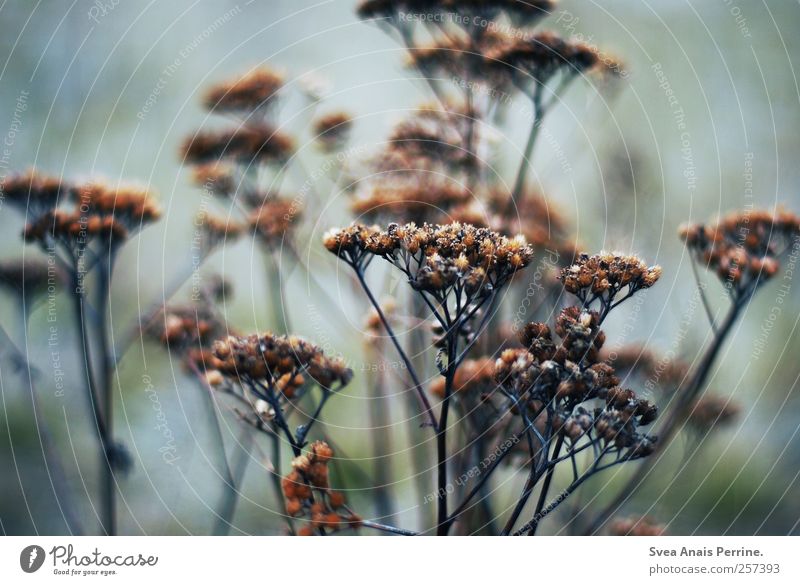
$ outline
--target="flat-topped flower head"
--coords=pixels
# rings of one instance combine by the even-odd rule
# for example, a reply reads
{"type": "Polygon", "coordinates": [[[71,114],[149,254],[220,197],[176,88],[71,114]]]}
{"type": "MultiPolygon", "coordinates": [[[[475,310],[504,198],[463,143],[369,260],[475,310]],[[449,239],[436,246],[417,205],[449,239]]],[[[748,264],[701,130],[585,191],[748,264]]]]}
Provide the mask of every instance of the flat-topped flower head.
{"type": "Polygon", "coordinates": [[[315,138],[318,144],[323,151],[329,153],[340,149],[345,146],[349,139],[353,123],[352,116],[344,111],[330,113],[322,116],[314,121],[312,129],[315,138]]]}
{"type": "Polygon", "coordinates": [[[690,407],[688,415],[688,423],[693,430],[699,433],[706,433],[715,428],[719,428],[734,423],[741,413],[741,406],[735,402],[728,398],[710,394],[706,394],[699,399],[690,407]]]}
{"type": "Polygon", "coordinates": [[[507,283],[516,271],[528,265],[533,255],[533,250],[522,237],[509,238],[487,229],[459,223],[440,225],[425,224],[421,226],[411,224],[389,224],[385,230],[358,226],[329,232],[325,240],[326,248],[352,264],[359,264],[365,255],[380,256],[401,269],[408,276],[411,287],[443,298],[456,284],[470,295],[495,291],[507,283]]]}
{"type": "Polygon", "coordinates": [[[545,85],[559,73],[573,77],[597,67],[605,67],[604,62],[596,48],[579,41],[566,39],[551,31],[544,31],[527,36],[511,35],[507,42],[497,44],[487,53],[487,57],[500,72],[505,72],[517,86],[527,92],[533,84],[545,85]]]}
{"type": "Polygon", "coordinates": [[[283,240],[291,235],[294,228],[302,217],[302,209],[294,200],[278,197],[270,197],[250,213],[249,224],[252,231],[265,243],[271,246],[280,245],[283,240]]]}
{"type": "Polygon", "coordinates": [[[346,386],[352,378],[352,372],[340,358],[330,358],[325,355],[321,348],[297,336],[274,335],[270,333],[262,335],[251,335],[244,337],[230,336],[214,343],[213,352],[218,370],[231,379],[242,381],[261,382],[271,387],[280,386],[282,380],[296,380],[298,376],[308,377],[324,388],[329,389],[335,385],[346,386]]]}
{"type": "Polygon", "coordinates": [[[554,331],[545,323],[528,323],[519,335],[524,348],[504,350],[495,363],[495,380],[520,403],[526,405],[532,416],[542,416],[548,404],[547,424],[556,432],[574,442],[585,440],[597,441],[618,452],[621,457],[633,459],[649,455],[654,448],[655,438],[642,434],[638,427],[648,425],[656,419],[658,412],[656,407],[648,401],[637,397],[634,391],[621,386],[613,366],[600,360],[599,355],[605,336],[598,326],[598,313],[568,306],[557,318],[554,331]],[[598,401],[605,402],[604,408],[592,408],[598,401]]]}
{"type": "Polygon", "coordinates": [[[755,289],[759,283],[767,281],[778,273],[782,255],[800,239],[800,217],[782,209],[774,211],[758,210],[730,213],[715,223],[685,225],[680,228],[679,235],[689,250],[703,266],[716,273],[719,279],[730,286],[735,297],[755,289]]]}
{"type": "Polygon", "coordinates": [[[226,198],[232,196],[236,191],[236,182],[234,178],[234,171],[232,166],[221,162],[211,162],[209,163],[199,164],[193,169],[192,176],[192,180],[195,185],[202,188],[205,192],[220,197],[226,198]]]}
{"type": "Polygon", "coordinates": [[[284,164],[294,151],[294,141],[290,137],[271,125],[264,122],[217,131],[200,131],[187,139],[181,149],[182,156],[190,164],[206,164],[223,160],[242,165],[259,164],[284,164]]]}
{"type": "Polygon", "coordinates": [[[22,173],[8,175],[0,185],[0,192],[4,201],[21,211],[28,213],[28,217],[35,218],[50,210],[54,209],[62,200],[68,198],[73,188],[72,184],[57,177],[43,175],[32,169],[22,173]]]}
{"type": "Polygon", "coordinates": [[[626,297],[640,290],[649,288],[657,282],[663,272],[660,266],[649,266],[636,256],[613,253],[601,253],[594,255],[581,254],[572,265],[563,269],[560,276],[566,291],[572,293],[585,303],[590,303],[598,298],[603,304],[609,304],[621,291],[626,290],[626,297]]]}
{"type": "Polygon", "coordinates": [[[264,110],[270,108],[277,99],[284,82],[283,76],[277,72],[267,68],[262,67],[253,70],[240,77],[220,83],[211,87],[204,100],[204,105],[210,110],[218,112],[230,112],[240,114],[249,114],[258,110],[264,110]]]}
{"type": "Polygon", "coordinates": [[[133,231],[146,224],[156,221],[161,215],[161,209],[147,188],[135,186],[114,186],[98,181],[85,184],[73,190],[73,195],[75,207],[79,213],[96,215],[103,218],[112,218],[124,226],[129,230],[133,231]]]}
{"type": "Polygon", "coordinates": [[[44,244],[52,240],[61,243],[71,249],[84,248],[94,242],[100,242],[104,244],[119,243],[127,239],[130,233],[127,227],[112,216],[102,216],[97,214],[85,215],[78,211],[66,211],[57,209],[49,211],[34,221],[27,224],[23,232],[23,238],[28,242],[38,242],[44,244]]]}
{"type": "Polygon", "coordinates": [[[231,243],[238,239],[242,235],[243,229],[242,225],[229,219],[211,214],[207,212],[202,212],[195,218],[194,225],[198,230],[193,241],[193,246],[199,247],[206,255],[222,244],[231,243]]]}

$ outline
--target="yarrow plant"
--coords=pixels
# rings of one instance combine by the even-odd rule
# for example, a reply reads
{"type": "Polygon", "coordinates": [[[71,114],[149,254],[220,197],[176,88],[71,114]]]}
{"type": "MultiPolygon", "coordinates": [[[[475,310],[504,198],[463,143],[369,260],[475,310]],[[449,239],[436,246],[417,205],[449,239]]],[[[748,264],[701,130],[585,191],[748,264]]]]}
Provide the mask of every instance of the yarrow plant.
{"type": "MultiPolygon", "coordinates": [[[[45,295],[67,294],[78,325],[80,381],[100,448],[99,519],[101,533],[117,534],[116,502],[133,461],[114,433],[115,372],[133,342],[147,339],[182,367],[204,414],[221,493],[213,508],[213,534],[228,534],[234,525],[251,459],[261,465],[252,485],[266,483],[276,509],[263,513],[273,531],[295,535],[329,535],[371,530],[397,535],[437,534],[536,535],[547,521],[580,534],[659,535],[667,529],[654,517],[631,515],[623,507],[671,442],[685,428],[694,447],[709,433],[735,421],[742,407],[706,383],[722,347],[753,296],[780,272],[787,255],[800,246],[800,218],[787,210],[737,212],[707,224],[689,224],[680,229],[713,333],[693,363],[632,342],[614,346],[606,332],[628,299],[640,300],[662,278],[662,268],[626,251],[585,253],[562,209],[527,179],[544,122],[574,85],[602,93],[623,78],[621,61],[584,42],[543,28],[557,3],[548,0],[364,0],[355,12],[402,43],[406,67],[430,95],[391,126],[386,139],[361,157],[344,153],[361,120],[342,109],[318,113],[324,91],[265,64],[210,86],[200,105],[224,124],[187,135],[177,152],[203,198],[191,242],[192,262],[111,344],[110,287],[121,247],[161,217],[160,207],[148,188],[101,181],[74,182],[32,171],[4,178],[1,199],[23,214],[22,240],[35,245],[47,256],[0,263],[0,288],[22,307],[22,333],[27,337],[29,308],[45,295]],[[233,326],[233,286],[206,266],[213,254],[247,235],[264,257],[264,294],[253,286],[259,309],[268,309],[268,326],[233,326]],[[327,424],[333,406],[359,387],[369,401],[369,470],[337,440],[341,427],[327,424]],[[365,308],[364,337],[348,354],[363,352],[362,364],[339,354],[318,321],[347,320],[327,286],[340,266],[346,266],[345,305],[365,308]],[[524,105],[527,136],[511,164],[498,139],[515,98],[524,105]],[[296,303],[286,293],[288,276],[298,267],[326,310],[322,318],[296,303]],[[722,283],[730,304],[720,323],[715,318],[697,267],[704,267],[722,283]],[[396,472],[409,468],[416,519],[400,510],[396,472]],[[629,481],[607,483],[597,495],[595,477],[622,464],[633,471],[629,481]],[[189,278],[197,277],[190,303],[173,300],[189,278]],[[289,133],[287,120],[307,119],[306,135],[289,133]],[[392,429],[396,403],[406,409],[402,432],[392,429]],[[308,156],[320,156],[327,173],[307,171],[308,156]],[[300,96],[303,116],[286,116],[285,107],[300,96]],[[296,335],[311,320],[316,335],[296,335]],[[339,194],[344,195],[345,219],[338,215],[339,194]],[[305,256],[296,247],[303,241],[311,242],[305,256]]],[[[62,493],[68,495],[56,445],[39,415],[45,457],[62,493]]],[[[36,401],[34,370],[19,349],[15,354],[36,401]]],[[[338,413],[359,427],[357,407],[338,413]]],[[[74,510],[68,510],[72,532],[83,532],[74,510]]],[[[638,323],[630,328],[637,338],[650,334],[638,323]]],[[[2,327],[4,343],[15,344],[2,327]]]]}

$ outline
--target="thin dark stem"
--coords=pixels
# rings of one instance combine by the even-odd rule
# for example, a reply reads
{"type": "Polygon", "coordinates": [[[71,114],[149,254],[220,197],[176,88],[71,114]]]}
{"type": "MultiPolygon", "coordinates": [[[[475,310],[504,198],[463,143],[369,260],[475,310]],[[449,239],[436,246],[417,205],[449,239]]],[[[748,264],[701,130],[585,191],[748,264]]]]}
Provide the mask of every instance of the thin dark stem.
{"type": "Polygon", "coordinates": [[[536,87],[532,96],[533,120],[517,173],[512,194],[512,201],[517,202],[523,192],[528,170],[530,166],[532,152],[541,127],[544,114],[541,101],[541,91],[536,87]]]}
{"type": "Polygon", "coordinates": [[[734,301],[711,344],[704,354],[693,375],[683,390],[679,392],[674,406],[666,420],[661,426],[663,430],[653,452],[641,465],[607,506],[589,523],[584,532],[586,534],[592,534],[601,528],[612,514],[644,483],[657,457],[666,447],[679,429],[680,420],[685,416],[687,406],[693,403],[699,393],[704,387],[716,358],[740,313],[741,309],[750,295],[734,301]]]}
{"type": "Polygon", "coordinates": [[[101,523],[104,533],[109,536],[116,535],[115,493],[115,484],[111,458],[112,444],[102,409],[101,402],[95,383],[95,376],[90,353],[86,325],[83,294],[79,289],[80,284],[76,276],[73,280],[73,289],[70,293],[74,304],[74,310],[79,327],[80,335],[80,357],[85,376],[87,393],[90,401],[91,410],[98,436],[100,447],[101,493],[101,523]]]}
{"type": "Polygon", "coordinates": [[[403,361],[411,377],[417,393],[424,410],[423,415],[427,417],[429,423],[434,429],[438,429],[438,424],[431,405],[424,391],[416,373],[413,364],[403,349],[380,306],[366,282],[362,271],[354,266],[355,272],[362,288],[367,295],[373,307],[376,311],[392,343],[403,361]]]}
{"type": "Polygon", "coordinates": [[[369,528],[385,532],[406,536],[417,536],[418,533],[408,530],[367,520],[362,520],[361,525],[366,528],[369,528]]]}
{"type": "Polygon", "coordinates": [[[705,293],[705,285],[701,282],[694,256],[690,254],[690,262],[693,274],[702,303],[711,328],[714,334],[718,334],[718,330],[709,302],[705,293]]]}
{"type": "MultiPolygon", "coordinates": [[[[555,466],[549,466],[540,493],[537,503],[534,515],[534,518],[541,518],[542,510],[547,499],[547,497],[554,473],[555,466]]],[[[553,459],[557,459],[560,453],[564,440],[563,435],[559,435],[559,437],[554,448],[553,459]]],[[[538,526],[538,522],[530,530],[529,535],[534,536],[538,526]]]]}
{"type": "Polygon", "coordinates": [[[447,503],[447,493],[448,489],[447,478],[447,447],[446,438],[448,419],[453,389],[453,385],[456,369],[455,356],[457,349],[458,330],[456,329],[449,334],[449,339],[447,343],[448,363],[445,379],[445,394],[442,406],[436,435],[437,453],[437,485],[438,489],[437,498],[437,535],[447,535],[451,524],[448,520],[447,503]]]}

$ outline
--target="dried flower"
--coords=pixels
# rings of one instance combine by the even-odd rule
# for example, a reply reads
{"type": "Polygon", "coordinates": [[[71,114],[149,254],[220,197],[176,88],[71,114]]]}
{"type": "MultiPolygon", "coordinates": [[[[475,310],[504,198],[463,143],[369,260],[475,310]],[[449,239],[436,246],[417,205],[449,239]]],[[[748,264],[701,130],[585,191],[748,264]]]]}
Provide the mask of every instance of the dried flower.
{"type": "Polygon", "coordinates": [[[262,205],[251,212],[249,219],[251,229],[261,238],[263,242],[271,246],[279,245],[291,233],[296,221],[302,216],[302,210],[295,201],[278,197],[270,197],[262,205]]]}
{"type": "Polygon", "coordinates": [[[585,438],[617,452],[622,459],[635,459],[649,455],[654,450],[655,438],[639,432],[639,427],[649,425],[657,417],[657,408],[647,400],[638,398],[632,390],[621,387],[613,367],[599,360],[599,351],[606,337],[598,327],[598,313],[569,306],[562,311],[556,321],[555,333],[560,337],[559,343],[554,340],[550,327],[542,323],[532,323],[526,326],[519,337],[525,349],[506,349],[495,363],[495,379],[510,394],[523,403],[538,417],[543,411],[543,405],[550,405],[548,419],[553,430],[576,442],[585,438]],[[582,405],[595,399],[604,400],[606,408],[590,410],[582,405]]]}
{"type": "MultiPolygon", "coordinates": [[[[453,392],[457,394],[471,392],[484,393],[489,392],[495,387],[494,376],[494,359],[487,357],[465,360],[456,372],[453,383],[453,392]]],[[[439,398],[445,398],[445,378],[439,377],[433,381],[429,387],[431,394],[439,398]]]]}
{"type": "Polygon", "coordinates": [[[252,335],[245,337],[230,336],[225,339],[215,342],[213,349],[214,357],[219,361],[218,368],[224,375],[235,381],[258,382],[272,388],[280,389],[280,385],[287,380],[294,380],[300,375],[308,377],[327,390],[335,384],[346,386],[352,378],[352,372],[340,358],[328,358],[319,347],[297,336],[277,336],[270,333],[262,335],[252,335]]]}
{"type": "Polygon", "coordinates": [[[348,528],[357,528],[362,520],[347,507],[342,493],[332,490],[330,486],[328,464],[335,454],[328,444],[322,441],[316,441],[310,445],[309,452],[295,457],[292,463],[292,471],[282,479],[281,484],[287,512],[290,516],[306,518],[311,524],[297,533],[301,535],[309,535],[313,533],[309,528],[325,531],[337,532],[348,528]]]}
{"type": "Polygon", "coordinates": [[[9,175],[3,179],[0,189],[4,200],[21,211],[27,211],[29,217],[39,217],[47,211],[54,209],[60,202],[68,197],[74,188],[71,184],[59,178],[42,175],[31,169],[24,173],[9,175]]]}
{"type": "Polygon", "coordinates": [[[181,149],[182,156],[188,163],[199,164],[213,163],[221,160],[229,160],[241,165],[257,164],[284,164],[291,155],[294,148],[293,140],[276,128],[264,123],[259,123],[221,131],[201,131],[186,140],[181,149]]]}
{"type": "Polygon", "coordinates": [[[241,114],[249,114],[258,110],[265,110],[273,106],[284,83],[283,76],[272,70],[265,68],[257,68],[236,79],[213,86],[208,92],[203,104],[210,110],[220,112],[231,112],[241,114]]]}
{"type": "Polygon", "coordinates": [[[758,210],[730,214],[711,225],[695,224],[682,226],[679,233],[686,246],[704,266],[715,272],[720,280],[728,284],[732,294],[736,297],[752,292],[757,286],[773,277],[780,270],[780,257],[800,236],[800,218],[787,211],[779,209],[773,212],[758,210]]]}
{"type": "Polygon", "coordinates": [[[660,278],[662,271],[660,266],[647,266],[639,257],[612,253],[602,253],[595,255],[581,254],[572,265],[562,270],[561,277],[565,290],[575,295],[583,302],[589,304],[598,298],[605,306],[610,304],[622,290],[627,289],[626,298],[643,289],[650,288],[660,278]]]}
{"type": "Polygon", "coordinates": [[[332,152],[341,148],[348,142],[352,126],[352,118],[347,112],[334,112],[318,118],[314,123],[312,131],[322,150],[326,152],[332,152]]]}
{"type": "Polygon", "coordinates": [[[426,224],[420,227],[412,223],[404,225],[390,224],[385,231],[359,226],[328,232],[324,241],[326,248],[354,265],[360,265],[370,254],[383,257],[406,273],[412,288],[432,294],[438,298],[444,297],[456,283],[469,295],[479,295],[498,290],[519,270],[530,262],[533,252],[522,237],[510,239],[490,230],[465,224],[434,225],[426,224]]]}
{"type": "Polygon", "coordinates": [[[714,428],[729,425],[737,419],[741,411],[741,407],[730,399],[719,396],[711,395],[706,394],[696,401],[694,405],[690,407],[688,415],[688,423],[696,432],[705,433],[714,428]]]}

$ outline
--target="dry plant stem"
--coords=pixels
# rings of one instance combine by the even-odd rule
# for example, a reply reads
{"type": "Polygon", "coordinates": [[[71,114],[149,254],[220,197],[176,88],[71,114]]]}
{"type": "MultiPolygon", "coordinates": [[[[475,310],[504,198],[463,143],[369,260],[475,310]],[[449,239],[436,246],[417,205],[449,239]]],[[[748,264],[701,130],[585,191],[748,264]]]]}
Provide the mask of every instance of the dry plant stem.
{"type": "Polygon", "coordinates": [[[448,520],[447,503],[447,490],[448,486],[447,473],[447,445],[446,438],[449,412],[453,390],[453,383],[457,366],[456,361],[458,329],[452,329],[448,334],[449,339],[447,343],[448,364],[445,376],[445,394],[441,409],[436,435],[437,453],[437,486],[438,490],[437,507],[437,535],[446,536],[452,523],[448,520]]]}
{"type": "Polygon", "coordinates": [[[704,283],[701,282],[697,267],[697,263],[693,255],[690,252],[690,261],[694,278],[698,288],[697,289],[703,306],[711,328],[714,334],[718,334],[718,329],[705,291],[706,287],[704,283]]]}
{"type": "Polygon", "coordinates": [[[272,317],[273,326],[276,332],[282,334],[286,334],[289,329],[288,315],[286,313],[286,307],[281,279],[280,265],[272,250],[264,247],[263,251],[265,259],[267,287],[269,292],[270,304],[273,312],[272,317]]]}
{"type": "Polygon", "coordinates": [[[294,524],[286,509],[286,504],[282,495],[281,476],[282,461],[281,444],[281,440],[277,429],[273,427],[270,434],[271,450],[271,462],[273,468],[270,473],[270,477],[278,505],[278,509],[282,511],[284,518],[286,518],[288,531],[291,536],[295,534],[294,524]]]}
{"type": "MultiPolygon", "coordinates": [[[[505,525],[501,535],[506,535],[510,534],[520,515],[524,509],[536,485],[541,477],[541,475],[538,471],[538,465],[535,459],[532,459],[531,464],[532,468],[521,495],[510,516],[505,525]]],[[[537,513],[545,500],[554,468],[554,466],[547,467],[547,475],[540,494],[539,500],[537,504],[537,513]]],[[[563,437],[560,436],[555,447],[554,459],[557,459],[563,442],[563,437]]],[[[546,459],[549,448],[549,443],[540,446],[546,459]]]]}
{"type": "Polygon", "coordinates": [[[361,524],[363,527],[377,530],[389,533],[406,536],[417,536],[418,534],[416,532],[399,528],[392,526],[367,520],[363,520],[361,524]]]}
{"type": "MultiPolygon", "coordinates": [[[[431,456],[428,442],[425,439],[425,434],[420,425],[414,423],[415,415],[418,408],[419,399],[404,392],[408,413],[406,420],[411,443],[410,454],[415,488],[418,502],[422,502],[429,489],[427,478],[427,473],[431,456]]],[[[416,371],[423,379],[427,379],[425,357],[427,346],[426,338],[421,325],[413,329],[409,338],[409,352],[416,371]]],[[[425,322],[426,305],[420,297],[413,291],[409,291],[411,312],[412,316],[419,320],[420,325],[425,322]]],[[[419,527],[430,526],[435,520],[433,510],[428,506],[417,506],[419,527]]]]}
{"type": "MultiPolygon", "coordinates": [[[[393,523],[394,519],[393,499],[390,488],[391,482],[391,475],[390,466],[380,460],[390,451],[388,409],[386,402],[386,377],[382,371],[378,371],[374,378],[375,395],[371,397],[369,408],[370,423],[375,435],[373,443],[374,478],[376,486],[375,491],[376,509],[378,516],[386,522],[393,523]]],[[[369,351],[368,356],[373,357],[381,354],[382,343],[376,342],[376,351],[369,351]]],[[[373,347],[369,345],[369,350],[373,347]]]]}
{"type": "MultiPolygon", "coordinates": [[[[544,508],[526,524],[514,533],[515,536],[523,535],[527,533],[535,533],[541,520],[551,513],[588,479],[596,472],[600,470],[599,464],[603,457],[608,452],[604,450],[589,469],[582,475],[571,483],[559,496],[558,501],[544,508]]],[[[617,462],[606,465],[602,469],[606,469],[622,461],[617,462]]]]}
{"type": "Polygon", "coordinates": [[[87,393],[90,401],[91,412],[98,435],[100,450],[101,493],[101,515],[100,519],[102,529],[107,536],[116,535],[115,490],[115,481],[110,456],[112,446],[111,439],[102,409],[101,402],[95,383],[95,378],[89,349],[84,306],[84,297],[80,290],[76,270],[72,279],[72,289],[70,293],[74,304],[74,309],[80,332],[80,357],[85,377],[87,393]]]}
{"type": "Polygon", "coordinates": [[[512,193],[512,202],[519,201],[524,188],[528,170],[530,166],[532,153],[537,138],[541,128],[543,118],[545,113],[542,107],[541,90],[537,84],[532,96],[533,120],[519,167],[517,173],[512,193]]]}
{"type": "MultiPolygon", "coordinates": [[[[547,497],[556,466],[553,465],[548,468],[546,476],[540,492],[535,511],[534,518],[542,518],[542,511],[547,500],[547,497]]],[[[557,460],[559,456],[564,440],[563,435],[560,435],[554,448],[553,460],[557,460]]],[[[540,522],[537,521],[530,530],[528,534],[530,536],[534,536],[540,522]]],[[[513,526],[513,525],[509,529],[509,533],[513,526]]]]}
{"type": "MultiPolygon", "coordinates": [[[[250,457],[250,451],[253,439],[249,428],[243,427],[237,443],[238,449],[234,458],[232,470],[225,456],[225,466],[228,470],[230,482],[226,487],[219,507],[220,511],[214,526],[214,535],[228,535],[232,524],[239,498],[242,484],[250,457]]],[[[225,455],[223,444],[223,456],[225,455]]]]}
{"type": "Polygon", "coordinates": [[[423,416],[427,418],[430,425],[436,430],[438,425],[430,403],[425,393],[414,369],[413,364],[406,354],[398,340],[391,326],[386,318],[380,305],[375,298],[372,292],[366,282],[362,271],[359,267],[352,265],[356,273],[359,283],[367,295],[373,307],[376,311],[389,337],[407,368],[423,408],[423,416]]]}
{"type": "Polygon", "coordinates": [[[590,535],[598,531],[623,503],[635,493],[647,479],[650,469],[679,429],[681,421],[685,415],[687,406],[691,404],[703,388],[718,354],[739,315],[740,311],[755,291],[751,292],[734,300],[724,320],[685,389],[680,393],[672,410],[662,425],[663,432],[660,436],[654,452],[645,461],[641,462],[636,471],[614,498],[585,528],[584,534],[590,535]]]}
{"type": "MultiPolygon", "coordinates": [[[[38,397],[35,380],[35,374],[30,363],[20,351],[4,329],[0,325],[0,334],[5,338],[4,342],[14,355],[14,359],[22,370],[25,384],[29,389],[36,427],[45,464],[45,468],[59,508],[71,535],[83,535],[83,530],[74,508],[74,501],[69,489],[66,475],[56,448],[54,439],[47,422],[43,415],[43,410],[38,397]]],[[[26,303],[22,315],[23,338],[27,338],[28,305],[26,303]]]]}
{"type": "MultiPolygon", "coordinates": [[[[511,451],[510,447],[503,450],[497,457],[488,469],[483,474],[476,484],[465,497],[462,501],[451,513],[448,520],[451,523],[455,521],[463,511],[467,509],[471,500],[477,495],[488,481],[494,471],[498,468],[500,464],[511,451]]],[[[519,441],[520,437],[528,432],[529,427],[513,435],[509,440],[514,444],[519,441]]]]}
{"type": "Polygon", "coordinates": [[[210,424],[211,431],[214,435],[213,442],[216,448],[219,470],[224,486],[225,493],[222,498],[222,502],[218,509],[217,518],[214,524],[212,534],[216,536],[228,534],[232,517],[225,514],[226,508],[225,503],[230,501],[232,495],[235,506],[235,500],[238,496],[235,481],[229,465],[225,450],[223,437],[218,413],[213,395],[213,390],[205,381],[203,374],[195,363],[188,362],[190,370],[195,376],[202,390],[203,398],[203,405],[210,424]]]}

